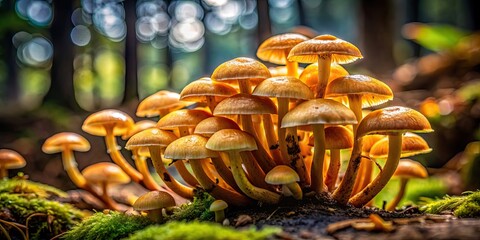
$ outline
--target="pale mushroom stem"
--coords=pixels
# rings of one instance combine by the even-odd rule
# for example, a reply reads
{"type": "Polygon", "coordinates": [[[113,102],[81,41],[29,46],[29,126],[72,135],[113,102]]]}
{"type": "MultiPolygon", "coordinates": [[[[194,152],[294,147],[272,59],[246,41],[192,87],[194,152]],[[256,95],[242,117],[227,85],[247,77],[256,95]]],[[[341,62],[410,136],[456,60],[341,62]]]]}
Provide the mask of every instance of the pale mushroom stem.
{"type": "Polygon", "coordinates": [[[240,155],[242,159],[242,161],[246,171],[251,178],[251,180],[252,184],[258,187],[266,189],[268,189],[272,187],[266,183],[264,179],[266,175],[259,165],[257,164],[255,159],[252,153],[247,151],[243,151],[245,152],[240,152],[240,155]]]}
{"type": "Polygon", "coordinates": [[[65,149],[62,153],[62,160],[64,168],[70,178],[75,185],[80,188],[84,189],[84,188],[88,186],[87,181],[83,175],[82,175],[77,166],[77,162],[75,160],[73,153],[71,149],[65,149]]]}
{"type": "MultiPolygon", "coordinates": [[[[199,184],[196,178],[190,173],[186,167],[184,162],[180,160],[176,161],[174,161],[173,164],[182,178],[187,183],[192,186],[198,186],[199,184]]],[[[182,137],[187,136],[190,134],[189,129],[188,127],[179,127],[179,133],[180,133],[179,137],[182,137]]]]}
{"type": "Polygon", "coordinates": [[[239,82],[238,80],[239,90],[240,88],[240,93],[252,94],[251,93],[251,86],[249,81],[247,80],[244,81],[240,80],[239,82]]]}
{"type": "Polygon", "coordinates": [[[277,204],[280,199],[280,195],[276,193],[260,188],[253,186],[248,180],[242,166],[242,161],[240,155],[238,151],[228,151],[225,155],[229,160],[231,164],[232,172],[235,180],[242,191],[248,196],[256,200],[269,204],[277,204]]]}
{"type": "Polygon", "coordinates": [[[286,128],[281,128],[281,123],[283,119],[283,118],[288,111],[289,103],[288,98],[277,98],[278,106],[278,123],[277,132],[279,143],[279,147],[283,157],[284,161],[288,161],[289,157],[286,144],[286,139],[285,141],[286,135],[286,128]]]}
{"type": "Polygon", "coordinates": [[[274,126],[271,114],[263,114],[262,116],[265,133],[266,141],[272,157],[274,161],[277,165],[284,165],[285,163],[282,156],[277,144],[278,144],[277,136],[275,132],[274,126]]]}
{"type": "Polygon", "coordinates": [[[384,187],[388,182],[393,175],[398,165],[401,153],[402,135],[403,134],[397,133],[389,136],[389,150],[387,159],[385,165],[383,169],[371,183],[366,186],[363,190],[352,197],[348,202],[357,207],[362,206],[366,204],[376,196],[384,187]]]}
{"type": "Polygon", "coordinates": [[[241,120],[242,124],[243,130],[249,133],[255,140],[257,144],[258,150],[256,150],[252,152],[257,160],[257,161],[262,168],[264,172],[267,172],[274,168],[276,165],[272,158],[269,155],[262,145],[256,134],[255,129],[253,125],[252,120],[250,115],[240,115],[241,120]]]}
{"type": "Polygon", "coordinates": [[[212,195],[216,199],[221,199],[225,201],[230,204],[237,206],[244,206],[248,205],[252,203],[250,199],[239,193],[234,191],[230,191],[218,185],[211,179],[208,176],[205,172],[205,165],[208,160],[206,159],[197,159],[195,160],[190,160],[192,169],[200,184],[205,191],[212,195]]]}
{"type": "Polygon", "coordinates": [[[394,198],[387,206],[386,210],[389,211],[394,211],[396,207],[400,202],[404,195],[406,191],[406,187],[409,180],[408,178],[400,178],[400,185],[399,190],[394,198]]]}
{"type": "Polygon", "coordinates": [[[318,58],[318,82],[316,88],[315,98],[324,98],[326,86],[327,86],[328,81],[330,73],[331,61],[331,55],[319,55],[318,58]]]}
{"type": "Polygon", "coordinates": [[[291,183],[282,185],[282,192],[284,192],[288,190],[295,199],[300,200],[303,198],[303,194],[302,190],[300,186],[297,182],[293,182],[295,183],[291,183]]]}
{"type": "Polygon", "coordinates": [[[312,161],[311,176],[311,186],[312,190],[318,193],[321,193],[327,191],[324,182],[323,173],[323,169],[325,154],[325,133],[323,124],[312,124],[314,139],[314,152],[312,161]]]}
{"type": "Polygon", "coordinates": [[[335,191],[332,196],[334,200],[343,205],[347,204],[349,198],[352,192],[354,184],[354,180],[356,179],[358,173],[358,169],[361,161],[361,156],[362,142],[357,139],[355,140],[351,155],[348,165],[343,178],[339,185],[335,191]]]}
{"type": "Polygon", "coordinates": [[[163,163],[162,156],[162,148],[154,146],[150,146],[149,149],[153,165],[160,177],[167,186],[173,191],[182,197],[192,199],[194,194],[194,189],[190,187],[184,185],[180,183],[174,178],[168,172],[163,163]]]}
{"type": "MultiPolygon", "coordinates": [[[[298,62],[292,61],[288,61],[287,59],[286,64],[287,72],[287,76],[291,76],[297,78],[298,78],[298,62]]],[[[287,54],[288,56],[288,53],[287,54]]]]}
{"type": "Polygon", "coordinates": [[[105,126],[106,133],[105,140],[107,148],[107,150],[113,162],[117,164],[126,174],[130,176],[133,181],[139,183],[143,180],[143,175],[139,172],[128,163],[120,152],[117,143],[116,139],[113,133],[113,126],[105,126]]]}
{"type": "Polygon", "coordinates": [[[163,221],[162,208],[158,209],[150,210],[146,211],[147,213],[147,217],[152,221],[157,223],[161,223],[163,221]]]}
{"type": "Polygon", "coordinates": [[[224,210],[220,210],[222,211],[215,211],[215,222],[220,223],[222,223],[225,218],[225,214],[224,210]]]}
{"type": "Polygon", "coordinates": [[[238,191],[241,191],[237,184],[236,183],[230,170],[223,160],[219,157],[211,157],[212,163],[220,176],[224,181],[234,189],[238,191]]]}
{"type": "Polygon", "coordinates": [[[356,138],[356,134],[358,126],[358,123],[362,120],[363,116],[362,109],[361,95],[357,95],[356,94],[352,95],[348,95],[349,104],[349,108],[352,110],[355,115],[357,120],[357,124],[353,124],[353,134],[355,140],[356,138]]]}
{"type": "Polygon", "coordinates": [[[214,112],[214,110],[218,103],[215,99],[215,96],[206,96],[207,105],[212,113],[214,112]]]}
{"type": "Polygon", "coordinates": [[[138,170],[143,176],[144,177],[143,181],[148,190],[164,190],[153,178],[148,169],[148,166],[146,161],[146,157],[142,156],[138,154],[138,149],[132,149],[132,151],[134,158],[135,165],[138,170]]]}
{"type": "Polygon", "coordinates": [[[101,199],[106,203],[108,208],[110,209],[119,211],[122,210],[122,207],[108,195],[108,183],[104,182],[102,182],[101,185],[102,192],[101,199]]]}
{"type": "Polygon", "coordinates": [[[340,149],[330,149],[330,161],[328,169],[326,176],[325,183],[327,187],[329,192],[333,192],[335,188],[336,183],[338,176],[339,170],[341,165],[340,156],[340,149]]]}
{"type": "Polygon", "coordinates": [[[359,192],[369,184],[371,180],[371,173],[373,169],[373,166],[369,159],[362,157],[358,172],[353,189],[351,195],[352,196],[358,193],[359,192]]]}
{"type": "Polygon", "coordinates": [[[2,164],[0,164],[0,180],[8,177],[8,171],[6,167],[2,164]]]}

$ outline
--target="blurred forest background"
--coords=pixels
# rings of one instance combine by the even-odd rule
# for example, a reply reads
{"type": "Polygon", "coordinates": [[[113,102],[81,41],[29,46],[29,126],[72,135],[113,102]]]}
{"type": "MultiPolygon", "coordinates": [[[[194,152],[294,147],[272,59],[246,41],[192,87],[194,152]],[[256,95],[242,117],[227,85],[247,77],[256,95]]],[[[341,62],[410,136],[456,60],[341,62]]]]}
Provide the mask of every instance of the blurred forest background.
{"type": "MultiPolygon", "coordinates": [[[[397,95],[393,103],[408,106],[422,111],[430,120],[436,132],[426,137],[434,151],[418,160],[440,172],[451,171],[462,174],[456,176],[474,175],[479,153],[480,123],[480,1],[474,0],[196,0],[187,1],[165,0],[0,0],[0,148],[9,148],[20,152],[29,163],[22,171],[33,179],[66,189],[74,188],[62,168],[59,156],[47,155],[41,152],[41,146],[46,138],[60,131],[73,131],[87,137],[93,146],[90,152],[77,154],[80,169],[94,162],[109,161],[102,138],[89,136],[81,131],[80,126],[87,115],[100,109],[115,108],[125,111],[137,120],[134,113],[139,100],[162,89],[178,91],[190,82],[211,73],[222,62],[242,56],[255,58],[256,47],[269,36],[287,32],[298,32],[310,37],[327,33],[354,43],[363,52],[364,60],[345,66],[350,72],[371,75],[389,84],[397,95]]],[[[465,181],[461,189],[480,187],[476,178],[465,181]]]]}

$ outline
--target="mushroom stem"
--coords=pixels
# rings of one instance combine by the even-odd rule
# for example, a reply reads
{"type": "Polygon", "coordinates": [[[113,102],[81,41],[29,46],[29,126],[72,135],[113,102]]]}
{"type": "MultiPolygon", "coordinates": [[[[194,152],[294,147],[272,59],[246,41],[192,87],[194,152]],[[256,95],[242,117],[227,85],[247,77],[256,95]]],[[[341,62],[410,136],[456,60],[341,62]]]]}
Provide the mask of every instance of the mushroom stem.
{"type": "Polygon", "coordinates": [[[148,218],[152,221],[157,223],[161,223],[163,219],[162,210],[162,208],[158,209],[150,210],[146,211],[147,215],[148,218]]]}
{"type": "Polygon", "coordinates": [[[214,110],[218,103],[215,99],[215,96],[209,96],[211,95],[207,96],[206,97],[207,105],[212,113],[214,112],[214,110]]]}
{"type": "Polygon", "coordinates": [[[293,168],[298,174],[300,179],[300,183],[303,185],[309,185],[311,180],[307,170],[307,162],[304,158],[301,152],[301,146],[298,140],[297,127],[289,127],[285,129],[287,130],[285,138],[288,155],[288,165],[293,168]]]}
{"type": "Polygon", "coordinates": [[[259,165],[257,163],[252,153],[247,151],[243,151],[245,152],[240,152],[240,155],[242,159],[242,161],[246,171],[251,178],[252,184],[260,188],[268,189],[272,187],[266,183],[264,179],[266,175],[259,165]]]}
{"type": "MultiPolygon", "coordinates": [[[[199,184],[197,180],[188,170],[185,165],[183,161],[174,161],[173,164],[182,178],[188,184],[195,187],[196,186],[200,185],[199,184]]],[[[188,136],[190,134],[189,129],[188,127],[178,127],[179,131],[180,137],[188,136]]]]}
{"type": "Polygon", "coordinates": [[[222,223],[223,222],[225,218],[225,214],[224,210],[219,210],[221,211],[217,211],[213,212],[215,213],[215,222],[220,223],[222,223]]]}
{"type": "Polygon", "coordinates": [[[263,114],[262,116],[265,133],[266,141],[272,157],[274,161],[277,165],[281,165],[285,164],[281,153],[279,149],[278,148],[278,143],[277,136],[275,132],[273,121],[271,115],[272,114],[263,114]]]}
{"type": "Polygon", "coordinates": [[[190,187],[184,185],[180,183],[174,178],[169,174],[163,163],[162,158],[162,151],[160,147],[152,146],[148,146],[151,155],[151,159],[155,169],[165,184],[173,191],[182,197],[192,199],[194,194],[194,189],[190,187]]]}
{"type": "Polygon", "coordinates": [[[148,166],[146,161],[146,157],[138,155],[138,149],[132,149],[132,152],[134,157],[135,165],[138,170],[143,176],[143,181],[148,190],[164,190],[153,178],[148,169],[148,166]]]}
{"type": "Polygon", "coordinates": [[[108,195],[108,185],[106,182],[102,182],[101,185],[102,193],[101,198],[107,206],[110,209],[119,211],[122,210],[122,207],[108,195]]]}
{"type": "Polygon", "coordinates": [[[106,133],[105,137],[106,147],[107,145],[107,150],[113,162],[117,164],[126,174],[130,176],[132,180],[138,183],[140,183],[143,179],[143,175],[139,172],[129,164],[128,163],[120,152],[117,143],[116,139],[113,133],[113,126],[105,126],[106,133]]]}
{"type": "Polygon", "coordinates": [[[258,149],[259,150],[252,151],[253,154],[257,160],[257,161],[262,168],[264,172],[268,172],[276,166],[275,162],[273,160],[266,151],[258,138],[253,125],[252,120],[250,115],[240,115],[241,120],[242,124],[243,130],[249,133],[255,139],[258,149]]]}
{"type": "Polygon", "coordinates": [[[340,149],[330,149],[330,161],[328,169],[326,176],[325,183],[327,187],[329,192],[333,192],[335,188],[336,183],[339,171],[341,165],[340,156],[340,149]]]}
{"type": "Polygon", "coordinates": [[[352,196],[358,193],[359,192],[369,184],[371,180],[371,173],[373,169],[373,166],[369,159],[362,157],[357,176],[355,180],[355,181],[351,195],[352,196]]]}
{"type": "Polygon", "coordinates": [[[326,86],[327,86],[328,80],[330,73],[331,59],[331,55],[329,54],[327,55],[319,55],[318,58],[318,82],[316,88],[315,98],[324,98],[326,86]]]}
{"type": "MultiPolygon", "coordinates": [[[[282,185],[282,192],[285,192],[287,188],[288,190],[295,199],[300,200],[303,198],[303,194],[302,190],[300,186],[297,182],[293,182],[295,183],[291,183],[282,185]]],[[[287,196],[286,194],[285,196],[287,196]]]]}
{"type": "Polygon", "coordinates": [[[247,80],[248,81],[239,80],[238,83],[240,91],[240,93],[252,94],[251,93],[251,86],[249,81],[247,80]]]}
{"type": "Polygon", "coordinates": [[[193,159],[195,160],[190,160],[192,169],[199,182],[202,187],[216,199],[221,199],[225,201],[230,204],[237,206],[245,206],[250,204],[251,200],[243,195],[234,191],[230,191],[216,184],[208,176],[205,172],[205,163],[209,160],[205,159],[193,159]]]}
{"type": "Polygon", "coordinates": [[[387,159],[384,167],[382,171],[378,174],[376,178],[361,191],[352,197],[348,202],[357,207],[362,206],[366,204],[381,191],[388,182],[393,175],[398,165],[401,153],[402,135],[403,134],[397,133],[389,136],[389,150],[387,159]]]}
{"type": "Polygon", "coordinates": [[[349,108],[352,110],[356,117],[357,121],[358,122],[357,124],[352,124],[353,128],[353,131],[354,139],[356,139],[356,134],[358,126],[358,123],[362,120],[363,116],[362,109],[361,95],[353,94],[349,94],[348,97],[349,104],[349,108]]]}
{"type": "Polygon", "coordinates": [[[230,170],[223,160],[219,157],[211,157],[212,163],[220,176],[224,181],[234,189],[238,191],[241,191],[237,184],[236,183],[230,170]]]}
{"type": "Polygon", "coordinates": [[[408,178],[400,178],[400,185],[399,190],[394,198],[387,206],[386,210],[389,211],[394,211],[396,207],[403,197],[406,191],[406,187],[409,180],[408,178]]]}
{"type": "MultiPolygon", "coordinates": [[[[290,76],[298,78],[298,62],[292,61],[288,61],[287,59],[286,64],[287,72],[287,76],[290,76]]],[[[288,57],[288,52],[286,54],[288,57]]]]}
{"type": "Polygon", "coordinates": [[[260,188],[253,186],[248,180],[242,166],[242,161],[240,155],[238,151],[229,151],[225,153],[230,161],[233,175],[235,180],[242,191],[248,196],[256,200],[269,204],[277,204],[280,199],[280,195],[270,191],[260,188]]]}
{"type": "MultiPolygon", "coordinates": [[[[74,152],[70,149],[65,149],[62,153],[62,160],[64,168],[70,178],[75,185],[80,188],[85,189],[85,188],[88,184],[86,179],[85,178],[80,172],[77,166],[77,161],[76,163],[73,153],[74,152]]],[[[1,165],[0,168],[1,170],[1,165]]]]}
{"type": "Polygon", "coordinates": [[[312,124],[314,139],[314,152],[312,161],[311,176],[311,186],[312,190],[318,193],[321,193],[327,191],[324,182],[323,173],[323,169],[325,154],[325,133],[323,124],[312,124]]]}
{"type": "MultiPolygon", "coordinates": [[[[287,152],[286,135],[286,128],[277,127],[277,132],[279,143],[279,147],[283,157],[284,161],[288,161],[289,157],[288,150],[287,152]]],[[[288,111],[288,98],[277,98],[278,108],[278,124],[280,127],[283,118],[288,111]]]]}
{"type": "Polygon", "coordinates": [[[359,139],[355,139],[355,140],[351,155],[346,171],[342,180],[337,188],[333,194],[333,199],[344,206],[347,202],[352,192],[354,184],[354,180],[357,178],[358,170],[362,157],[361,158],[362,141],[359,141],[359,139]]]}
{"type": "Polygon", "coordinates": [[[6,167],[2,164],[0,164],[0,179],[7,178],[8,176],[8,171],[6,167]]]}

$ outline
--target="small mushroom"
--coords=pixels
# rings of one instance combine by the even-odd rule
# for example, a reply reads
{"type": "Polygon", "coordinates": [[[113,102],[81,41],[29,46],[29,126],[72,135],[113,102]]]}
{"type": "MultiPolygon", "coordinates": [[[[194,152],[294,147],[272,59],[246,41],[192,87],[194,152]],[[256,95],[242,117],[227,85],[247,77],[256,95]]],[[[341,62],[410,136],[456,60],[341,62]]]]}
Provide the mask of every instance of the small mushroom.
{"type": "Polygon", "coordinates": [[[282,185],[282,195],[287,196],[293,196],[296,200],[301,200],[303,196],[302,189],[298,183],[300,180],[299,175],[291,168],[285,165],[278,165],[269,172],[267,174],[265,178],[266,182],[273,185],[282,185]]]}
{"type": "Polygon", "coordinates": [[[15,151],[8,149],[0,149],[0,180],[8,177],[8,169],[15,169],[24,167],[26,165],[26,161],[25,160],[20,154],[15,151]]]}
{"type": "Polygon", "coordinates": [[[226,202],[222,200],[216,200],[210,205],[209,210],[215,213],[215,222],[220,223],[221,223],[224,221],[225,217],[225,210],[228,206],[227,202],[226,202]]]}
{"type": "Polygon", "coordinates": [[[237,93],[237,90],[231,86],[225,83],[212,81],[210,78],[204,77],[190,83],[183,88],[180,94],[180,99],[183,100],[195,102],[205,102],[209,108],[212,113],[219,102],[225,98],[233,95],[237,93]]]}
{"type": "Polygon", "coordinates": [[[165,90],[161,90],[147,97],[141,101],[137,107],[136,114],[139,117],[153,117],[158,116],[162,117],[171,112],[182,108],[187,106],[191,104],[190,102],[182,101],[180,100],[180,96],[178,93],[165,90]]]}
{"type": "Polygon", "coordinates": [[[151,191],[142,195],[134,202],[133,206],[134,210],[146,212],[148,218],[157,223],[161,223],[163,220],[162,209],[169,209],[176,206],[175,200],[169,193],[162,191],[151,191]]]}

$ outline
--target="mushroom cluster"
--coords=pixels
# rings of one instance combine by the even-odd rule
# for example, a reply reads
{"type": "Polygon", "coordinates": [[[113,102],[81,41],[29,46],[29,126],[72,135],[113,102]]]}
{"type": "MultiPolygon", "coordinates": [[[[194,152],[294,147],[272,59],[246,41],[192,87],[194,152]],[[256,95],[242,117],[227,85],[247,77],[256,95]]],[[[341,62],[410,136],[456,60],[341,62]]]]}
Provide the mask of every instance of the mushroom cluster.
{"type": "MultiPolygon", "coordinates": [[[[89,115],[81,128],[90,135],[104,136],[110,159],[133,180],[151,191],[137,200],[146,202],[135,202],[134,207],[142,212],[173,206],[170,197],[167,205],[155,203],[166,194],[174,195],[175,199],[192,199],[197,189],[202,189],[230,206],[252,205],[256,203],[276,204],[283,198],[292,197],[299,200],[309,191],[332,198],[341,204],[351,204],[358,207],[364,206],[383,188],[396,171],[400,157],[429,151],[429,146],[406,150],[406,145],[414,145],[410,139],[413,132],[433,132],[427,119],[415,110],[400,106],[393,106],[374,110],[364,116],[362,109],[378,106],[394,98],[392,91],[383,81],[364,75],[350,75],[341,65],[363,58],[358,48],[348,42],[331,35],[321,35],[311,39],[298,34],[287,33],[271,37],[259,46],[257,55],[260,60],[284,66],[269,69],[261,61],[245,57],[236,58],[220,64],[209,77],[203,77],[188,84],[180,94],[163,90],[146,98],[139,103],[136,114],[140,118],[158,117],[158,121],[144,119],[136,123],[125,113],[112,108],[89,115]],[[117,145],[117,135],[127,141],[125,148],[132,151],[136,168],[129,164],[117,145]],[[369,154],[378,158],[387,158],[379,175],[373,176],[374,163],[369,154]],[[146,159],[150,159],[162,182],[157,184],[148,171],[146,159]],[[345,173],[339,174],[342,158],[351,153],[345,173]],[[373,153],[376,141],[382,153],[373,153]],[[298,67],[298,63],[310,63],[305,69],[298,67]],[[178,175],[172,174],[169,168],[175,168],[178,175]]],[[[116,206],[106,195],[106,190],[99,192],[76,167],[72,151],[86,151],[89,147],[83,138],[73,134],[64,133],[61,140],[54,136],[45,143],[44,152],[63,152],[65,168],[78,187],[86,189],[103,199],[112,207],[116,206]]]]}

